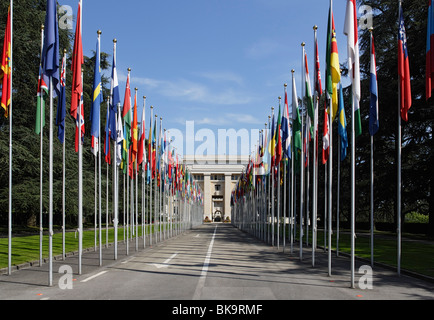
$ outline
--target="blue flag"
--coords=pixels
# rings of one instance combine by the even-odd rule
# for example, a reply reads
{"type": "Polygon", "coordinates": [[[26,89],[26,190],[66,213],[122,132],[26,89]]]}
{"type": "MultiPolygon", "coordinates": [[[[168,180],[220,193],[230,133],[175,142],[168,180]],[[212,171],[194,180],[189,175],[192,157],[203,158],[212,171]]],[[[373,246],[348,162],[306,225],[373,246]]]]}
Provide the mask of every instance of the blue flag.
{"type": "Polygon", "coordinates": [[[65,123],[66,111],[66,95],[65,91],[66,81],[66,54],[63,58],[62,63],[62,68],[60,82],[60,92],[58,101],[58,105],[56,117],[56,124],[58,127],[58,140],[59,138],[61,144],[65,143],[64,142],[65,123]]]}
{"type": "Polygon", "coordinates": [[[47,0],[46,15],[45,21],[44,36],[44,41],[42,55],[42,67],[43,71],[44,79],[48,86],[50,77],[52,78],[53,84],[53,98],[57,97],[60,93],[59,61],[60,60],[59,51],[59,36],[58,29],[57,6],[57,2],[54,0],[47,0]]]}
{"type": "Polygon", "coordinates": [[[103,101],[102,89],[101,80],[100,57],[100,38],[98,37],[96,48],[96,55],[94,72],[93,93],[91,111],[90,119],[91,121],[91,134],[94,138],[99,139],[100,133],[100,106],[103,101]]]}
{"type": "Polygon", "coordinates": [[[117,112],[118,112],[117,108],[120,103],[119,87],[117,74],[116,63],[116,44],[115,42],[114,47],[113,62],[112,67],[111,88],[110,99],[109,122],[108,127],[110,134],[112,140],[117,141],[117,124],[116,126],[117,118],[117,112]]]}
{"type": "Polygon", "coordinates": [[[343,95],[342,84],[340,86],[339,96],[338,107],[338,115],[339,119],[338,124],[338,133],[340,137],[341,149],[341,161],[344,161],[347,155],[348,142],[348,138],[346,128],[347,124],[346,120],[343,95]]]}

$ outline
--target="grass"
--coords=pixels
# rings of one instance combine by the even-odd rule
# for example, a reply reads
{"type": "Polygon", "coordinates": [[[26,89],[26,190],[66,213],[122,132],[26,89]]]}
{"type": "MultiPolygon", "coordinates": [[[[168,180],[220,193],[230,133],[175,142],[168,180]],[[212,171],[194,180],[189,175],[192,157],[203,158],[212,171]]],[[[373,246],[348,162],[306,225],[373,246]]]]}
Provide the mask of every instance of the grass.
{"type": "MultiPolygon", "coordinates": [[[[12,237],[12,265],[14,266],[33,261],[39,261],[40,249],[40,239],[39,235],[23,236],[12,237]]],[[[66,253],[78,251],[78,235],[74,232],[65,232],[65,251],[66,253]]],[[[4,238],[0,238],[0,269],[8,267],[8,237],[4,238]]],[[[83,248],[94,248],[95,240],[94,230],[88,230],[83,232],[83,248]]],[[[53,234],[53,256],[60,255],[62,254],[62,232],[53,234]]],[[[107,234],[108,236],[108,243],[114,243],[114,228],[108,228],[108,235],[105,228],[102,228],[102,242],[105,246],[107,234]]],[[[43,258],[47,258],[49,254],[49,237],[45,232],[43,238],[42,254],[43,258]]],[[[118,242],[124,239],[124,227],[118,227],[118,242]]],[[[153,233],[154,231],[154,226],[146,226],[146,234],[153,233]]],[[[137,227],[139,236],[143,235],[141,225],[137,227]]],[[[97,229],[97,245],[99,245],[99,232],[97,229]]]]}
{"type": "MultiPolygon", "coordinates": [[[[434,277],[434,242],[415,241],[411,238],[403,237],[401,243],[401,269],[410,271],[432,277],[434,277]]],[[[397,240],[395,234],[380,232],[374,234],[374,262],[382,263],[393,267],[397,267],[397,240]]],[[[355,233],[359,236],[355,239],[355,255],[360,258],[366,259],[370,262],[371,256],[370,236],[363,236],[359,233],[355,233]]],[[[339,237],[339,252],[351,254],[351,238],[349,232],[341,231],[339,237]]],[[[324,233],[318,230],[317,242],[318,246],[324,246],[324,233]]],[[[336,251],[336,230],[334,230],[332,237],[332,249],[336,251]]],[[[309,240],[311,244],[311,236],[309,240]]]]}

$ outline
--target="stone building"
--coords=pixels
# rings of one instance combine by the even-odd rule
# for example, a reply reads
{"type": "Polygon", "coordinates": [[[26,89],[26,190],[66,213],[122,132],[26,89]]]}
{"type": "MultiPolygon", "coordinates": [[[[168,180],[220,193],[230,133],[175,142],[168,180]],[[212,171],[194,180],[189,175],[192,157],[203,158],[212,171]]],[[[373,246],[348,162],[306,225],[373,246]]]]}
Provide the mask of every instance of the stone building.
{"type": "Polygon", "coordinates": [[[203,193],[204,211],[204,220],[216,222],[222,221],[226,219],[231,219],[231,193],[235,186],[241,174],[247,166],[249,160],[249,156],[187,156],[184,156],[184,163],[200,186],[203,193]]]}

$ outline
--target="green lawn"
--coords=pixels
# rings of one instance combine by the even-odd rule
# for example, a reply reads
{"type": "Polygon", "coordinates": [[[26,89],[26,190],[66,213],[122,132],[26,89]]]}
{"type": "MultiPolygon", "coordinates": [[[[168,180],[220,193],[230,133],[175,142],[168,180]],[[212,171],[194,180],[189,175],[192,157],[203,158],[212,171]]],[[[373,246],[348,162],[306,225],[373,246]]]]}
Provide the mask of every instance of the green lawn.
{"type": "MultiPolygon", "coordinates": [[[[21,236],[12,238],[12,265],[17,265],[28,262],[35,261],[39,261],[40,241],[39,235],[34,235],[30,236],[21,236]]],[[[65,249],[66,253],[78,251],[78,233],[76,238],[75,232],[65,232],[65,249]]],[[[0,268],[6,268],[8,265],[8,238],[0,238],[0,268]]],[[[83,232],[83,248],[94,248],[95,236],[93,230],[83,232]]],[[[54,256],[62,254],[62,233],[55,233],[53,237],[53,254],[54,256]]],[[[43,257],[47,259],[49,252],[49,239],[48,235],[44,232],[43,243],[43,257]]],[[[114,229],[109,227],[108,234],[108,243],[114,243],[114,229]]],[[[124,231],[123,227],[118,227],[118,240],[120,241],[124,239],[124,231]]],[[[104,246],[106,243],[106,229],[102,228],[102,242],[104,246]]],[[[146,226],[146,234],[149,234],[150,230],[153,232],[154,228],[153,226],[146,226]]],[[[142,234],[141,224],[138,228],[138,233],[140,237],[142,234]]],[[[99,232],[97,229],[97,245],[99,245],[99,232]]]]}

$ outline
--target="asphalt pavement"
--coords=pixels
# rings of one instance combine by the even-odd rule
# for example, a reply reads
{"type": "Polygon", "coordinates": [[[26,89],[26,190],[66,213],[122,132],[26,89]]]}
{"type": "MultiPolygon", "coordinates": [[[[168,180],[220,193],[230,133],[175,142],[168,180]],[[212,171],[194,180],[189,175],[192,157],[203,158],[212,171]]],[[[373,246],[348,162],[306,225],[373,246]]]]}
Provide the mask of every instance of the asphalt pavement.
{"type": "Polygon", "coordinates": [[[238,312],[263,312],[262,307],[253,307],[262,301],[317,300],[391,300],[395,301],[412,300],[434,300],[434,284],[429,282],[404,275],[398,276],[395,271],[376,267],[372,270],[363,266],[363,262],[356,261],[356,288],[351,288],[350,260],[343,256],[332,258],[332,275],[328,275],[328,255],[322,250],[316,250],[315,267],[312,267],[311,248],[303,248],[303,260],[299,258],[298,243],[291,254],[289,248],[274,248],[228,224],[206,224],[169,239],[150,246],[143,247],[143,241],[139,240],[139,249],[135,250],[135,241],[130,242],[128,256],[126,252],[126,246],[121,240],[118,250],[118,259],[114,260],[114,247],[103,248],[103,266],[99,267],[99,251],[90,250],[82,255],[82,274],[78,276],[78,255],[67,257],[66,261],[56,260],[53,264],[53,286],[48,287],[48,264],[16,271],[11,275],[0,275],[0,300],[10,301],[14,300],[103,301],[115,300],[170,301],[168,312],[201,312],[200,309],[184,309],[186,304],[191,305],[196,301],[249,301],[249,307],[231,311],[238,312]]]}

